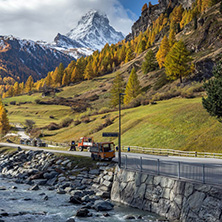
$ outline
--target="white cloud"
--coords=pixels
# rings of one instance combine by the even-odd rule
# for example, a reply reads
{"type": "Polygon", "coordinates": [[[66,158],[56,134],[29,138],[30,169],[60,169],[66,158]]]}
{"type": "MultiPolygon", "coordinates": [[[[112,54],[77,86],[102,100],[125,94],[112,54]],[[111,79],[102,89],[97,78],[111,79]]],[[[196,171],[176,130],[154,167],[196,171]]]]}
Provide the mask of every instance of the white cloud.
{"type": "Polygon", "coordinates": [[[0,35],[13,35],[17,37],[36,40],[41,40],[52,41],[58,32],[64,34],[66,33],[76,26],[79,19],[87,12],[91,9],[98,9],[106,13],[110,21],[110,23],[116,30],[121,31],[126,35],[130,32],[133,21],[129,18],[127,10],[116,0],[46,0],[0,0],[0,35]]]}

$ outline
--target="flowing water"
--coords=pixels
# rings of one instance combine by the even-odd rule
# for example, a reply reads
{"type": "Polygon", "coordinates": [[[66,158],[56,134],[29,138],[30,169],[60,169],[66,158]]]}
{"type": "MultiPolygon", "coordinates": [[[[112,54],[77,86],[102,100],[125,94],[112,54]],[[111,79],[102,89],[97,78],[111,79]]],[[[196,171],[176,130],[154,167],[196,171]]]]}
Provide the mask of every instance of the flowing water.
{"type": "MultiPolygon", "coordinates": [[[[45,187],[41,187],[41,189],[37,191],[31,191],[28,189],[32,186],[24,184],[17,184],[13,181],[6,178],[0,177],[0,187],[5,187],[7,190],[0,190],[0,216],[3,212],[7,212],[10,215],[0,218],[6,222],[39,222],[43,221],[50,222],[65,222],[69,218],[74,216],[76,211],[80,206],[69,203],[69,195],[65,195],[57,194],[56,191],[50,191],[45,187]]],[[[138,219],[134,221],[145,221],[150,222],[157,221],[157,216],[149,213],[132,208],[121,205],[115,204],[114,210],[109,212],[110,217],[104,217],[102,212],[90,211],[93,213],[93,217],[85,218],[75,218],[76,222],[90,221],[97,222],[117,222],[124,221],[124,216],[129,215],[142,216],[143,219],[138,219]]]]}

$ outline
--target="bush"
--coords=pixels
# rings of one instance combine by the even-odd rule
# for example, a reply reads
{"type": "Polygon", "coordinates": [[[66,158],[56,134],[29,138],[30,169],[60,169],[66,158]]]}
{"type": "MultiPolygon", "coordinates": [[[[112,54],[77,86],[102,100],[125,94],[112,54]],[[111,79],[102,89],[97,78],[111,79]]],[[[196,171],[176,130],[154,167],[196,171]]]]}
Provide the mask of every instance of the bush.
{"type": "Polygon", "coordinates": [[[40,104],[41,100],[40,99],[36,99],[35,102],[36,104],[40,104]]]}
{"type": "Polygon", "coordinates": [[[60,126],[58,124],[54,123],[50,123],[47,127],[48,130],[56,130],[60,129],[60,126]]]}
{"type": "Polygon", "coordinates": [[[29,133],[32,129],[35,124],[36,123],[32,120],[25,120],[25,125],[27,126],[27,130],[25,130],[29,133]]]}
{"type": "Polygon", "coordinates": [[[60,125],[60,128],[64,127],[68,127],[73,121],[73,119],[67,118],[63,120],[62,121],[59,125],[60,125]]]}
{"type": "Polygon", "coordinates": [[[12,101],[11,100],[10,105],[16,105],[16,101],[12,101]]]}
{"type": "Polygon", "coordinates": [[[30,131],[30,136],[33,138],[38,138],[42,136],[41,130],[39,128],[35,128],[30,131]]]}

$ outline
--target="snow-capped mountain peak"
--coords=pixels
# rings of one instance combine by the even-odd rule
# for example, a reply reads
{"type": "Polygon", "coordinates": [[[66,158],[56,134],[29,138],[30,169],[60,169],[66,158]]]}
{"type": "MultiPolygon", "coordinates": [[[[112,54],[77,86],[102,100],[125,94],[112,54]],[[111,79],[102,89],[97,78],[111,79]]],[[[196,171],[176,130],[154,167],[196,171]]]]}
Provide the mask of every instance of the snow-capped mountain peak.
{"type": "Polygon", "coordinates": [[[54,44],[57,48],[60,47],[64,52],[64,49],[69,50],[77,49],[81,48],[81,50],[85,48],[90,54],[95,50],[101,50],[106,43],[112,44],[121,41],[124,37],[122,33],[117,31],[109,24],[109,20],[107,16],[103,12],[96,10],[91,10],[82,17],[75,28],[74,28],[65,35],[58,34],[54,40],[54,44]]]}
{"type": "Polygon", "coordinates": [[[111,43],[116,43],[124,38],[123,34],[121,32],[117,32],[111,25],[110,27],[109,21],[106,15],[99,11],[95,10],[90,10],[87,14],[83,16],[76,27],[69,32],[68,32],[66,36],[73,40],[74,40],[86,47],[88,47],[94,50],[100,50],[103,48],[106,43],[113,44],[111,43]]]}

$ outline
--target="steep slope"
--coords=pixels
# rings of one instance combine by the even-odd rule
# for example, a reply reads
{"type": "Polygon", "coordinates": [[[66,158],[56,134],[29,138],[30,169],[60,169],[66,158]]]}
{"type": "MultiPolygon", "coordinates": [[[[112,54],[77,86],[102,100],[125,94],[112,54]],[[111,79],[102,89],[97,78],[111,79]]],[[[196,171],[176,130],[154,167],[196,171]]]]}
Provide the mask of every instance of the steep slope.
{"type": "Polygon", "coordinates": [[[33,41],[22,40],[18,38],[11,36],[0,36],[0,74],[2,78],[9,76],[13,78],[17,81],[26,81],[29,76],[31,75],[35,81],[45,77],[49,71],[53,70],[62,62],[66,67],[70,63],[73,58],[58,51],[39,44],[33,41]]]}
{"type": "Polygon", "coordinates": [[[124,38],[123,34],[121,32],[117,32],[111,25],[110,27],[109,21],[106,15],[96,10],[92,10],[82,17],[77,26],[65,35],[61,35],[60,33],[55,37],[53,45],[55,47],[62,50],[64,52],[72,52],[75,48],[80,54],[87,55],[91,54],[95,50],[101,50],[104,46],[107,43],[111,44],[116,43],[120,41],[124,38]]]}

